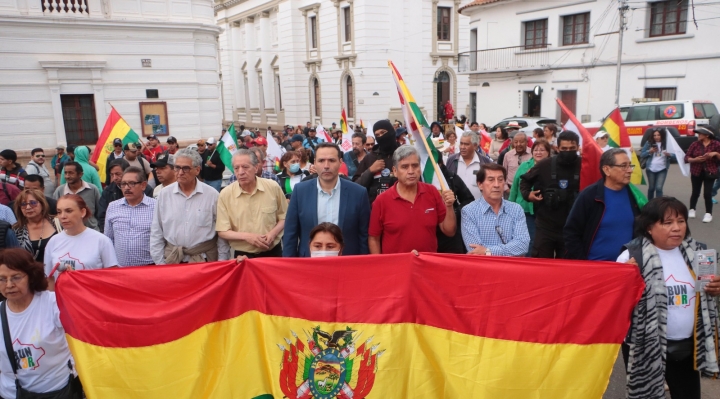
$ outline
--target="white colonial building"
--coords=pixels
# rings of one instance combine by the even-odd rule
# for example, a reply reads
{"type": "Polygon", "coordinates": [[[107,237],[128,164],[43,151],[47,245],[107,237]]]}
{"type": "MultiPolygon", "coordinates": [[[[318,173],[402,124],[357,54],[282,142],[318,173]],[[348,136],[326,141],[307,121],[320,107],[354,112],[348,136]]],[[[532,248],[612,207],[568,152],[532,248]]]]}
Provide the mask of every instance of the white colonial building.
{"type": "MultiPolygon", "coordinates": [[[[572,0],[566,1],[476,0],[460,8],[461,14],[470,17],[469,39],[471,52],[461,54],[461,75],[468,75],[472,109],[477,109],[477,119],[494,123],[505,117],[525,115],[560,118],[555,99],[560,97],[584,122],[602,119],[615,107],[616,66],[618,57],[619,2],[615,0],[572,0]],[[537,85],[543,91],[539,96],[533,91],[537,85]]],[[[694,0],[697,29],[687,0],[646,1],[628,1],[622,55],[620,104],[627,104],[638,98],[658,98],[662,100],[720,100],[720,80],[713,76],[720,67],[720,23],[717,19],[717,2],[709,0],[694,0]]]]}
{"type": "Polygon", "coordinates": [[[342,108],[346,110],[349,123],[358,123],[362,119],[366,126],[380,119],[402,119],[397,92],[388,65],[388,59],[396,64],[413,95],[430,120],[436,120],[439,105],[449,100],[458,114],[466,114],[468,101],[468,76],[458,75],[458,54],[468,49],[468,18],[458,13],[459,8],[469,0],[449,0],[216,0],[215,10],[218,24],[223,30],[220,36],[224,120],[262,127],[322,123],[326,126],[339,121],[342,108]]]}
{"type": "Polygon", "coordinates": [[[217,52],[217,38],[220,31],[214,21],[212,0],[0,0],[0,148],[27,149],[35,147],[53,148],[58,144],[95,144],[113,105],[137,133],[169,133],[180,140],[218,135],[222,125],[217,52]],[[147,119],[141,121],[141,111],[147,119]]]}

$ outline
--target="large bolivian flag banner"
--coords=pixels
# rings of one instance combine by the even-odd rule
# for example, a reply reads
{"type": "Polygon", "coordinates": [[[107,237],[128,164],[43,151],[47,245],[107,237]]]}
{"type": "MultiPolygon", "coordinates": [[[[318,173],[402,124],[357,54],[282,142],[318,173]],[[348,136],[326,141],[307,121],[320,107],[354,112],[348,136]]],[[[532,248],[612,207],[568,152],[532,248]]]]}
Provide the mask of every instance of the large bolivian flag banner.
{"type": "Polygon", "coordinates": [[[66,272],[61,275],[56,288],[62,321],[83,384],[89,399],[169,398],[174,399],[225,398],[359,399],[366,398],[601,399],[620,345],[628,329],[631,314],[644,286],[636,267],[624,264],[428,254],[424,253],[334,258],[249,260],[242,263],[226,262],[66,272]]]}

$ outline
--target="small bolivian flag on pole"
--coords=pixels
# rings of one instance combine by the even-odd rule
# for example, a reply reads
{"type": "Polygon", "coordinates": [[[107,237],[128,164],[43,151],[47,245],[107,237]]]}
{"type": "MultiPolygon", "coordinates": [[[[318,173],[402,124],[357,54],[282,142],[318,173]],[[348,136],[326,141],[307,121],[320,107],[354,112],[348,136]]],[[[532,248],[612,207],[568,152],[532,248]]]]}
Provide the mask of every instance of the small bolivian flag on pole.
{"type": "Polygon", "coordinates": [[[396,84],[403,114],[406,125],[411,137],[411,141],[418,151],[420,158],[420,164],[422,169],[423,181],[427,183],[432,184],[440,190],[447,190],[449,186],[445,178],[441,172],[437,164],[440,158],[440,155],[431,139],[430,134],[426,135],[423,128],[429,131],[429,127],[419,107],[412,96],[395,65],[391,61],[387,61],[391,70],[396,84]]]}
{"type": "Polygon", "coordinates": [[[101,182],[106,182],[106,166],[108,155],[114,151],[113,143],[115,139],[120,139],[124,145],[130,143],[138,143],[139,137],[134,131],[115,109],[111,105],[112,109],[106,121],[90,160],[99,166],[98,172],[101,182]]]}

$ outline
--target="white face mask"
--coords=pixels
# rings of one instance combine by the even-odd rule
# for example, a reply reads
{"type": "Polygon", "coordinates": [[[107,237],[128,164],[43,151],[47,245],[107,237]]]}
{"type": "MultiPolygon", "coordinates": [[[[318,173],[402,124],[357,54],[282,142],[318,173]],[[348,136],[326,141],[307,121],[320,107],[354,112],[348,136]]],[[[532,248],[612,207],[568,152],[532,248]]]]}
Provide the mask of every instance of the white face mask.
{"type": "Polygon", "coordinates": [[[339,251],[311,251],[310,253],[311,258],[314,257],[334,257],[339,256],[339,251]]]}

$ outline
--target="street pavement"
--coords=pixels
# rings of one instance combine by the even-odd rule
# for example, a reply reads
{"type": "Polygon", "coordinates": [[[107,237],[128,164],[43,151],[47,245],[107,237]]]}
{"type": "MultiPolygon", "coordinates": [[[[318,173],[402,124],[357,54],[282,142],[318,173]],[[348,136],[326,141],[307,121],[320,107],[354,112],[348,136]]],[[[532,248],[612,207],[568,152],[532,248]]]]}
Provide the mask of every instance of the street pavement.
{"type": "MultiPolygon", "coordinates": [[[[708,247],[720,250],[720,212],[713,212],[716,219],[710,223],[701,223],[705,210],[702,194],[696,210],[698,218],[689,220],[689,227],[693,238],[708,245],[708,247]]],[[[664,188],[664,195],[676,197],[688,206],[691,192],[691,185],[689,177],[684,177],[680,172],[677,165],[671,165],[664,188]]],[[[618,358],[615,364],[609,385],[602,399],[625,399],[625,380],[626,376],[622,359],[622,355],[618,353],[618,358]]],[[[703,378],[701,384],[702,399],[720,399],[720,380],[715,380],[703,378]]],[[[647,186],[640,186],[646,194],[647,186]]],[[[720,209],[720,205],[716,205],[716,209],[720,209]]],[[[671,395],[667,394],[668,399],[671,395]]]]}

